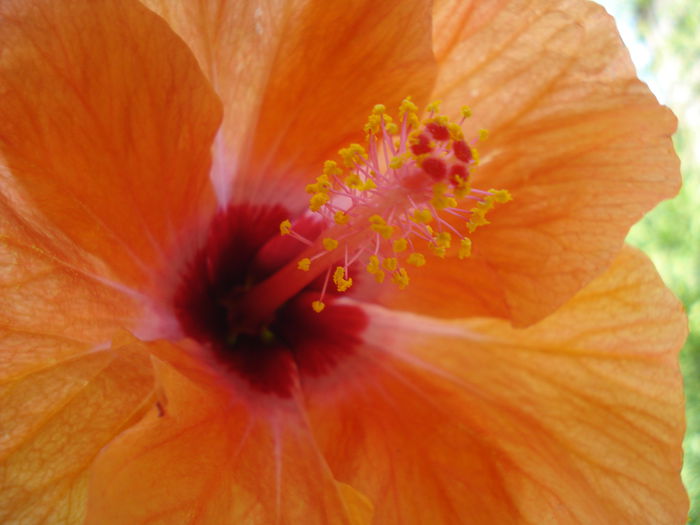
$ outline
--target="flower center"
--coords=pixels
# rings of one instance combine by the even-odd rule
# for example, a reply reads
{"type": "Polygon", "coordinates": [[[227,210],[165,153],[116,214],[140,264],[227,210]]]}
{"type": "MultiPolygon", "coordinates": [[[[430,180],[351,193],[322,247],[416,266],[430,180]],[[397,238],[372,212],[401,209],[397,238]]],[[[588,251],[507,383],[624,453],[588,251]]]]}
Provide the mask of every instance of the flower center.
{"type": "MultiPolygon", "coordinates": [[[[320,293],[322,282],[310,282],[268,317],[254,322],[249,317],[242,324],[237,306],[242,298],[247,297],[256,284],[272,275],[289,261],[296,259],[303,248],[297,241],[279,235],[278,224],[288,213],[281,206],[256,206],[238,205],[220,212],[212,220],[205,243],[188,263],[173,299],[173,309],[184,334],[201,344],[211,367],[223,376],[256,392],[289,398],[298,384],[333,372],[337,365],[354,353],[366,324],[366,317],[359,308],[329,302],[328,314],[321,320],[308,306],[309,302],[320,293]]],[[[318,222],[299,222],[299,228],[305,235],[314,236],[320,232],[318,222]]]]}
{"type": "Polygon", "coordinates": [[[299,286],[324,274],[324,284],[320,293],[310,304],[318,314],[325,309],[324,297],[331,286],[339,292],[345,292],[353,286],[352,266],[362,265],[378,283],[391,282],[403,290],[410,282],[408,267],[425,265],[431,257],[443,258],[452,254],[463,260],[471,255],[472,243],[470,236],[476,228],[490,223],[485,217],[495,204],[508,202],[512,198],[506,190],[479,190],[471,187],[470,178],[480,159],[474,143],[487,137],[487,131],[481,130],[479,138],[467,143],[460,125],[471,114],[467,107],[462,108],[462,120],[458,123],[439,113],[439,101],[428,105],[425,119],[420,122],[415,104],[407,97],[399,107],[399,125],[386,112],[385,105],[375,106],[365,126],[367,149],[356,143],[339,151],[343,167],[335,161],[326,161],[321,175],[305,189],[311,195],[307,213],[293,221],[286,219],[280,223],[280,234],[296,239],[305,249],[298,259],[255,288],[251,293],[268,298],[253,305],[242,303],[250,316],[263,317],[295,293],[299,286]],[[316,237],[305,236],[298,228],[310,216],[317,217],[324,231],[316,237]],[[297,275],[300,271],[307,274],[304,278],[297,275]]]}
{"type": "MultiPolygon", "coordinates": [[[[206,243],[189,264],[174,300],[175,311],[184,333],[208,348],[217,368],[234,373],[255,390],[289,398],[297,382],[329,372],[361,343],[361,334],[367,322],[364,312],[353,305],[337,303],[334,298],[351,290],[362,268],[379,284],[391,282],[401,290],[409,284],[408,266],[425,266],[431,257],[470,257],[472,244],[470,236],[476,228],[489,223],[485,216],[494,205],[511,200],[507,190],[478,190],[470,186],[471,173],[479,162],[475,141],[466,142],[460,125],[439,114],[439,103],[428,105],[426,118],[420,122],[415,104],[406,98],[400,106],[397,125],[382,105],[375,106],[366,125],[367,149],[355,143],[341,150],[342,168],[337,161],[326,161],[321,174],[305,189],[310,195],[308,211],[291,221],[280,206],[235,206],[215,216],[206,243]]],[[[462,121],[470,115],[467,107],[462,109],[462,121]]]]}

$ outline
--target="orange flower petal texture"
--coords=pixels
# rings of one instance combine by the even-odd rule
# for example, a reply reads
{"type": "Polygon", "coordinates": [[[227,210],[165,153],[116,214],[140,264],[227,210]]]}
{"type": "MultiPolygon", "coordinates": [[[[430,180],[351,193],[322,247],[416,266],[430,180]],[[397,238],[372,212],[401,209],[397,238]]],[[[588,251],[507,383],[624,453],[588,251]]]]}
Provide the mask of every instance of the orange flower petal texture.
{"type": "Polygon", "coordinates": [[[360,139],[367,113],[378,101],[395,107],[408,93],[421,102],[426,102],[435,77],[435,61],[430,47],[431,25],[429,3],[422,0],[405,0],[401,2],[379,2],[368,0],[355,0],[332,3],[321,0],[211,2],[206,0],[146,0],[146,4],[163,16],[191,47],[212,84],[223,100],[225,111],[224,126],[215,146],[214,180],[222,195],[254,202],[284,201],[295,212],[307,201],[303,189],[325,160],[350,141],[360,139]]]}
{"type": "Polygon", "coordinates": [[[113,524],[134,523],[186,523],[191,521],[204,524],[236,523],[325,524],[357,525],[369,522],[365,518],[372,513],[372,507],[364,497],[349,487],[335,481],[300,413],[292,407],[289,414],[270,420],[261,419],[241,405],[201,389],[168,367],[161,367],[158,380],[169,400],[162,418],[154,412],[116,440],[98,457],[93,473],[87,523],[113,524]]]}
{"type": "Polygon", "coordinates": [[[0,70],[2,93],[0,100],[0,151],[13,177],[30,199],[64,236],[88,253],[107,263],[121,283],[138,284],[169,262],[164,250],[171,250],[213,209],[214,201],[208,177],[210,161],[209,149],[220,120],[220,103],[200,73],[193,58],[181,42],[160,19],[136,2],[83,2],[77,1],[57,2],[39,0],[27,2],[3,2],[0,11],[3,22],[0,30],[3,52],[0,70]]]}
{"type": "MultiPolygon", "coordinates": [[[[678,189],[678,164],[669,139],[676,122],[637,79],[609,16],[584,0],[403,1],[387,2],[144,0],[5,0],[0,7],[0,523],[176,524],[611,523],[684,523],[688,504],[679,476],[684,415],[677,352],[686,334],[684,314],[643,254],[622,246],[627,229],[649,208],[678,189]],[[300,361],[292,363],[291,397],[245,396],[221,380],[227,374],[212,367],[208,345],[184,336],[172,312],[173,282],[182,278],[206,238],[216,212],[231,204],[281,206],[295,218],[309,197],[303,191],[338,147],[362,139],[362,124],[375,102],[392,108],[408,94],[418,103],[441,97],[444,112],[457,115],[463,103],[474,107],[464,132],[475,137],[482,126],[491,130],[473,179],[475,186],[506,188],[515,198],[489,215],[490,225],[476,231],[470,260],[432,259],[401,293],[367,286],[334,311],[356,311],[359,347],[328,348],[318,377],[303,376],[300,361]]],[[[254,244],[262,262],[275,266],[282,244],[254,244]]],[[[215,264],[204,251],[202,273],[211,276],[215,264]]],[[[320,341],[313,341],[309,359],[324,353],[320,341]]],[[[340,336],[327,330],[323,342],[340,336]]]]}
{"type": "Polygon", "coordinates": [[[87,276],[82,269],[70,263],[68,254],[56,250],[52,243],[29,223],[21,220],[5,199],[0,197],[0,399],[0,523],[78,523],[84,515],[88,476],[93,460],[103,446],[142,417],[151,406],[155,387],[149,357],[137,343],[121,334],[121,322],[134,308],[130,301],[87,276]]]}
{"type": "Polygon", "coordinates": [[[633,249],[625,249],[606,272],[545,321],[524,330],[513,329],[504,321],[485,319],[443,321],[380,309],[372,310],[373,325],[366,337],[374,343],[366,355],[384,370],[365,382],[366,390],[337,404],[312,403],[309,416],[317,441],[335,475],[375,501],[375,523],[633,523],[638,524],[685,523],[688,502],[680,480],[683,403],[677,352],[686,335],[685,317],[678,301],[665,287],[646,257],[633,249]]]}

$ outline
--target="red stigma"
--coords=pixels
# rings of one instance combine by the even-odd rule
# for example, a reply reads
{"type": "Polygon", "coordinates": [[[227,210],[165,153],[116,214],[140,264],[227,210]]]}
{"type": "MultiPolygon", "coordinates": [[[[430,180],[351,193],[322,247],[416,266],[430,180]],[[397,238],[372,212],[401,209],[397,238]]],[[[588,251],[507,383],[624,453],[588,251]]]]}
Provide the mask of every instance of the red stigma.
{"type": "Polygon", "coordinates": [[[455,141],[453,145],[454,155],[460,160],[468,164],[473,158],[473,156],[470,147],[463,141],[455,141]]]}
{"type": "Polygon", "coordinates": [[[433,122],[434,123],[429,123],[425,126],[431,134],[435,140],[442,141],[447,141],[450,137],[449,131],[447,127],[433,122]]]}
{"type": "Polygon", "coordinates": [[[445,162],[437,158],[429,157],[423,161],[421,166],[424,171],[432,178],[437,181],[444,179],[447,173],[447,168],[445,162]]]}
{"type": "Polygon", "coordinates": [[[424,134],[422,134],[417,137],[418,142],[410,146],[411,150],[414,155],[420,155],[432,152],[433,148],[430,145],[430,139],[424,134]]]}

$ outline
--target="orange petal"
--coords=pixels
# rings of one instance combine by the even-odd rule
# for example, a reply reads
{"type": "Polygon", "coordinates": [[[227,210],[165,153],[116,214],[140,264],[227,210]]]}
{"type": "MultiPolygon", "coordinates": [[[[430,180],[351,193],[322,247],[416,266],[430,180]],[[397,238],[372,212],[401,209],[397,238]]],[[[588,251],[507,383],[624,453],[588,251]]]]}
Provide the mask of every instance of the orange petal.
{"type": "Polygon", "coordinates": [[[85,512],[86,474],[95,454],[118,433],[140,415],[141,405],[151,393],[153,384],[149,362],[143,351],[122,343],[110,343],[124,321],[134,315],[135,307],[126,298],[89,277],[92,268],[71,251],[71,245],[58,246],[55,239],[43,235],[46,225],[25,210],[9,206],[4,193],[0,193],[0,365],[0,491],[0,523],[37,523],[42,521],[81,522],[85,512]]]}
{"type": "Polygon", "coordinates": [[[4,195],[0,193],[0,291],[0,381],[13,381],[36,371],[76,357],[87,352],[108,347],[113,337],[121,332],[123,324],[140,315],[133,301],[90,276],[99,267],[91,267],[71,250],[71,245],[59,246],[56,240],[42,234],[45,224],[8,205],[4,195]]]}
{"type": "Polygon", "coordinates": [[[362,137],[362,127],[372,107],[379,102],[394,108],[407,94],[423,102],[432,88],[435,70],[431,44],[430,4],[423,0],[388,2],[361,0],[337,3],[312,0],[308,1],[228,2],[147,0],[147,4],[164,17],[191,47],[225,105],[224,127],[216,146],[217,182],[225,199],[231,193],[222,183],[236,171],[233,199],[261,202],[284,201],[297,210],[308,199],[302,188],[319,173],[324,160],[335,156],[338,148],[362,137]]]}
{"type": "MultiPolygon", "coordinates": [[[[440,68],[434,97],[444,100],[443,111],[458,114],[460,104],[470,104],[475,116],[466,123],[468,134],[476,135],[478,127],[490,129],[490,138],[479,147],[482,162],[475,175],[474,186],[509,189],[515,200],[496,209],[489,217],[492,223],[474,234],[474,246],[479,256],[461,267],[463,272],[500,284],[480,313],[510,317],[516,325],[528,325],[551,313],[607,266],[620,247],[630,226],[658,202],[675,194],[680,182],[678,163],[670,139],[677,123],[669,110],[660,106],[644,84],[636,79],[633,66],[610,17],[598,6],[590,2],[529,1],[455,2],[450,0],[435,3],[435,48],[440,68]]],[[[448,290],[452,283],[444,283],[440,290],[448,290]]]]}
{"type": "Polygon", "coordinates": [[[335,477],[357,488],[375,502],[376,519],[381,523],[590,523],[685,524],[689,504],[680,479],[683,427],[683,400],[677,354],[686,334],[685,317],[678,302],[664,286],[647,258],[635,250],[625,249],[610,268],[553,315],[528,329],[519,330],[500,320],[445,322],[373,308],[374,327],[368,336],[393,355],[381,362],[387,373],[367,383],[366,394],[348,398],[344,405],[327,408],[319,406],[312,412],[311,423],[335,477]]]}
{"type": "Polygon", "coordinates": [[[155,412],[114,441],[98,458],[91,478],[87,523],[112,524],[178,523],[195,521],[202,524],[219,525],[223,523],[336,524],[360,525],[370,522],[371,510],[366,498],[356,491],[333,480],[310,435],[293,407],[289,412],[267,417],[246,408],[233,399],[217,396],[211,390],[203,391],[166,365],[161,365],[159,376],[167,402],[160,418],[155,412]]]}
{"type": "Polygon", "coordinates": [[[299,10],[304,1],[296,0],[269,0],[265,2],[256,2],[241,0],[234,2],[211,2],[207,0],[141,0],[144,4],[161,16],[188,45],[198,61],[203,72],[222,101],[225,109],[222,125],[213,145],[213,162],[211,178],[221,203],[230,200],[233,179],[241,158],[250,146],[260,109],[263,87],[269,82],[277,51],[280,47],[285,36],[283,28],[293,24],[292,15],[299,10]]]}
{"type": "Polygon", "coordinates": [[[454,406],[455,393],[437,386],[419,370],[403,370],[401,364],[385,362],[385,373],[368,381],[366,377],[348,379],[366,383],[366,387],[342,402],[322,404],[310,411],[310,420],[314,433],[335,477],[365,494],[374,505],[375,523],[403,525],[473,523],[478,524],[517,523],[515,507],[509,499],[498,467],[502,459],[499,452],[481,434],[479,422],[467,415],[474,403],[454,406]]]}
{"type": "MultiPolygon", "coordinates": [[[[148,357],[141,348],[127,346],[88,354],[78,358],[45,364],[18,377],[8,378],[3,367],[0,385],[2,437],[0,441],[0,487],[3,502],[0,506],[0,520],[4,523],[31,523],[48,522],[79,523],[84,519],[88,472],[95,456],[112,438],[141,417],[153,392],[153,384],[148,357]]],[[[19,351],[31,352],[32,347],[26,346],[19,351]]],[[[51,344],[51,338],[45,337],[42,343],[51,344]]]]}
{"type": "Polygon", "coordinates": [[[0,150],[12,174],[35,205],[78,246],[104,259],[124,283],[138,282],[157,265],[168,263],[165,253],[183,237],[185,226],[195,229],[198,218],[211,212],[214,202],[208,179],[210,145],[220,119],[220,104],[180,39],[156,16],[135,1],[61,2],[37,0],[21,2],[4,2],[0,10],[0,39],[3,43],[3,58],[0,68],[0,150]]]}

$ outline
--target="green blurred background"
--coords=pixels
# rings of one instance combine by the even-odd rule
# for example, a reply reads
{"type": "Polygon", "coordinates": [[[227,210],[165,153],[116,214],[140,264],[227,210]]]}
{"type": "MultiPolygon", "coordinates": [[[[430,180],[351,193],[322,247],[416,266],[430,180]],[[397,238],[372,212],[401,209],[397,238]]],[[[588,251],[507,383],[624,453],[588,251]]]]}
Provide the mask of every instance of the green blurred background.
{"type": "Polygon", "coordinates": [[[700,245],[700,217],[694,213],[700,202],[700,131],[696,123],[700,122],[700,0],[597,0],[615,16],[624,39],[631,52],[641,78],[648,83],[661,102],[671,107],[679,118],[679,126],[674,142],[682,163],[683,189],[676,199],[662,203],[631,231],[628,240],[646,251],[652,258],[665,281],[681,299],[688,313],[691,333],[681,353],[681,365],[685,381],[686,397],[687,431],[684,443],[685,459],[683,478],[691,499],[690,523],[700,525],[700,245]]]}

